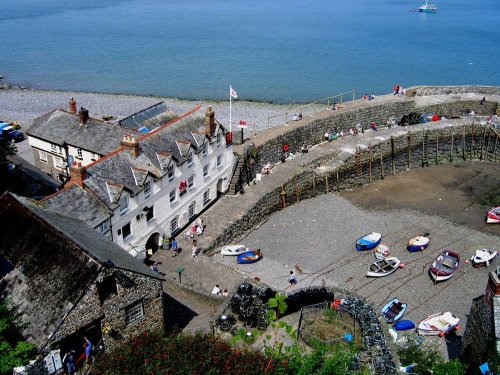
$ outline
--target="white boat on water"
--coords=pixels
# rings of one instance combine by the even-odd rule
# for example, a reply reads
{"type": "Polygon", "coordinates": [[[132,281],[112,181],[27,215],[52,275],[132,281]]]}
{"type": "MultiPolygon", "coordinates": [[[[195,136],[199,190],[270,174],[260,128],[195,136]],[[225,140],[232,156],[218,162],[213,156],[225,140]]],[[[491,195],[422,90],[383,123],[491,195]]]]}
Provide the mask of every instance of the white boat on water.
{"type": "Polygon", "coordinates": [[[437,11],[437,7],[436,5],[428,4],[428,0],[426,0],[424,4],[419,7],[419,12],[432,13],[438,12],[437,11]]]}

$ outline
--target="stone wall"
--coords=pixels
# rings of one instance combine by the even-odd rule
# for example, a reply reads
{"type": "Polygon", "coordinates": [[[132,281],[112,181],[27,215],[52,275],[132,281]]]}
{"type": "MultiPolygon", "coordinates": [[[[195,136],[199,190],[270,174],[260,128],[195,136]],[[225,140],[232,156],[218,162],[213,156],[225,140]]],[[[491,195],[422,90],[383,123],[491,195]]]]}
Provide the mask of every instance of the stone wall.
{"type": "Polygon", "coordinates": [[[500,87],[496,86],[474,86],[471,85],[467,86],[420,86],[414,87],[407,89],[407,96],[412,96],[414,91],[418,96],[441,95],[459,94],[470,93],[489,95],[500,95],[500,87]]]}

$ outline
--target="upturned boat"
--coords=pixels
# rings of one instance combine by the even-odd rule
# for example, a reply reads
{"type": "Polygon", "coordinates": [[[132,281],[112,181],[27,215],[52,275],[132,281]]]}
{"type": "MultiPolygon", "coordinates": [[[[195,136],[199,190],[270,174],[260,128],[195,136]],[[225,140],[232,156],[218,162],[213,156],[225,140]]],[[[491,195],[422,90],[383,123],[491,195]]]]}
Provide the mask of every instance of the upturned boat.
{"type": "Polygon", "coordinates": [[[447,333],[457,328],[460,320],[449,312],[439,313],[429,316],[421,321],[418,325],[417,331],[419,335],[438,335],[442,336],[447,333]]]}
{"type": "Polygon", "coordinates": [[[449,250],[446,250],[439,255],[434,261],[430,269],[430,274],[432,278],[435,282],[447,280],[452,277],[458,268],[460,259],[460,255],[456,253],[449,250]]]}
{"type": "Polygon", "coordinates": [[[415,324],[410,320],[400,320],[394,324],[393,328],[397,331],[403,331],[413,329],[415,328],[415,324]]]}
{"type": "Polygon", "coordinates": [[[254,263],[258,261],[263,258],[263,256],[260,250],[257,250],[253,251],[249,251],[241,254],[237,256],[237,263],[240,264],[247,264],[254,263]]]}
{"type": "Polygon", "coordinates": [[[399,259],[395,257],[389,257],[382,260],[378,260],[372,264],[369,268],[367,272],[367,277],[382,277],[390,275],[398,269],[401,263],[399,259]]]}
{"type": "Polygon", "coordinates": [[[371,233],[363,236],[358,239],[356,243],[356,249],[359,251],[369,250],[373,249],[379,245],[383,236],[379,233],[373,232],[371,233]]]}
{"type": "Polygon", "coordinates": [[[389,324],[397,322],[403,315],[407,308],[407,304],[400,302],[398,298],[394,298],[394,299],[388,302],[382,309],[382,314],[386,319],[389,324]]]}
{"type": "Polygon", "coordinates": [[[408,241],[407,248],[408,251],[411,252],[423,251],[424,250],[428,247],[430,242],[430,238],[425,236],[430,235],[427,233],[425,234],[414,237],[408,241]]]}

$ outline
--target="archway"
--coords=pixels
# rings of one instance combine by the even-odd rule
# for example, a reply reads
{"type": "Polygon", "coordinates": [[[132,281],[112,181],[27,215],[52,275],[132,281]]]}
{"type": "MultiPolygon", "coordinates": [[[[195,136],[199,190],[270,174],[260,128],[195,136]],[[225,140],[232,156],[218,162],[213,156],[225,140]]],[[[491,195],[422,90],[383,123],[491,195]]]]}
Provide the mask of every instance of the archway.
{"type": "Polygon", "coordinates": [[[222,189],[223,185],[223,180],[224,179],[220,178],[217,183],[217,197],[220,197],[224,193],[222,189]]]}
{"type": "Polygon", "coordinates": [[[147,263],[150,257],[159,249],[161,236],[158,232],[154,232],[156,233],[151,234],[147,241],[145,245],[146,259],[146,263],[147,263]]]}

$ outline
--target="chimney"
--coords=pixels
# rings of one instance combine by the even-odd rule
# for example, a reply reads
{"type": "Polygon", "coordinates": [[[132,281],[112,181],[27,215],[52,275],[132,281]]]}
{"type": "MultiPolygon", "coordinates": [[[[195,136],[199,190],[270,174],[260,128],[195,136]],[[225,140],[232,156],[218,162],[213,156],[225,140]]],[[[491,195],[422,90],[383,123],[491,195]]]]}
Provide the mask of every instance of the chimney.
{"type": "Polygon", "coordinates": [[[206,134],[210,137],[214,136],[216,126],[215,123],[214,115],[214,111],[212,110],[212,106],[208,106],[205,115],[205,128],[206,134]]]}
{"type": "Polygon", "coordinates": [[[69,102],[69,111],[72,113],[76,114],[77,111],[76,102],[72,96],[69,102]]]}
{"type": "Polygon", "coordinates": [[[134,136],[129,134],[125,134],[120,142],[120,145],[126,148],[131,152],[134,157],[138,157],[139,155],[139,145],[138,141],[134,138],[134,136]]]}
{"type": "Polygon", "coordinates": [[[70,181],[71,183],[75,183],[82,187],[83,187],[83,182],[86,178],[87,176],[86,172],[86,168],[82,166],[80,162],[73,162],[72,166],[70,168],[70,181]]]}
{"type": "Polygon", "coordinates": [[[89,117],[89,113],[88,110],[82,107],[81,108],[79,112],[80,120],[80,124],[84,124],[88,121],[89,117]]]}

